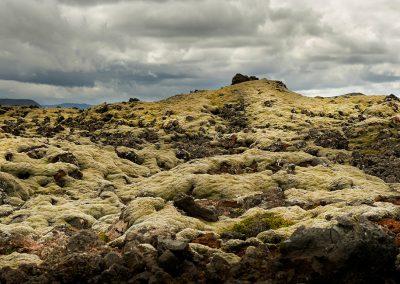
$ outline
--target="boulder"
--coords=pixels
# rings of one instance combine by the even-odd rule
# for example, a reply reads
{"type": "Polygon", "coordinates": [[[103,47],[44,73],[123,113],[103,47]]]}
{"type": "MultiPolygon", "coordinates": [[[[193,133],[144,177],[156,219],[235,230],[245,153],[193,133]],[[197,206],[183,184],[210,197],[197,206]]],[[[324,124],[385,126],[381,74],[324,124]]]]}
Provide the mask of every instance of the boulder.
{"type": "Polygon", "coordinates": [[[260,80],[257,77],[253,76],[249,76],[238,73],[238,74],[235,75],[232,80],[232,85],[234,85],[249,81],[260,80]]]}
{"type": "Polygon", "coordinates": [[[387,96],[386,95],[385,102],[400,101],[400,100],[396,95],[392,94],[391,94],[387,96]]]}
{"type": "Polygon", "coordinates": [[[206,221],[214,222],[218,221],[218,216],[211,210],[207,208],[203,207],[202,207],[195,202],[193,197],[183,194],[182,195],[178,195],[174,200],[174,206],[181,210],[182,210],[188,215],[192,217],[200,218],[206,221]]]}
{"type": "Polygon", "coordinates": [[[392,236],[388,235],[381,227],[369,221],[364,221],[358,222],[348,217],[344,223],[342,219],[337,226],[325,228],[300,228],[295,231],[288,241],[284,242],[281,249],[283,257],[282,263],[294,267],[294,272],[297,278],[295,282],[307,279],[318,282],[324,279],[335,279],[335,283],[377,283],[384,282],[385,277],[394,273],[395,269],[394,265],[397,253],[397,249],[392,236]]]}

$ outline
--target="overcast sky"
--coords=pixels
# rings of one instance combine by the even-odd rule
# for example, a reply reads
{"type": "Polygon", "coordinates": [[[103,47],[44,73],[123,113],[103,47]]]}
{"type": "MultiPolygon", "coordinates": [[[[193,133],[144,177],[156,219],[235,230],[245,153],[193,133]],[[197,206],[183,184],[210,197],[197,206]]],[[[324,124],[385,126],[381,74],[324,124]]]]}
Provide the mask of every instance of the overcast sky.
{"type": "Polygon", "coordinates": [[[42,103],[75,102],[95,103],[121,101],[135,96],[144,100],[154,100],[196,89],[215,88],[229,84],[233,75],[238,72],[285,81],[290,88],[306,94],[319,95],[339,95],[347,92],[360,91],[369,94],[400,94],[400,0],[205,0],[108,0],[0,0],[0,98],[30,98],[42,103]]]}

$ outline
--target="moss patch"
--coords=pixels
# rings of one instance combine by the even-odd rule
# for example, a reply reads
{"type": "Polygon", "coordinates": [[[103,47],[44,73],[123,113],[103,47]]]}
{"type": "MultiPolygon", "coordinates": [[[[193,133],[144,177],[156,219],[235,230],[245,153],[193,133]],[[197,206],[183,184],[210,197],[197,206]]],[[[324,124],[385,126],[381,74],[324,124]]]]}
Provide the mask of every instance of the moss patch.
{"type": "Polygon", "coordinates": [[[244,219],[234,225],[230,231],[242,234],[248,237],[253,237],[257,236],[260,232],[266,231],[270,229],[276,229],[289,226],[293,224],[292,222],[285,219],[280,216],[273,213],[265,212],[267,213],[259,213],[252,216],[244,219]]]}
{"type": "Polygon", "coordinates": [[[104,242],[106,243],[110,241],[110,240],[106,233],[104,232],[100,232],[98,235],[99,239],[104,242]]]}

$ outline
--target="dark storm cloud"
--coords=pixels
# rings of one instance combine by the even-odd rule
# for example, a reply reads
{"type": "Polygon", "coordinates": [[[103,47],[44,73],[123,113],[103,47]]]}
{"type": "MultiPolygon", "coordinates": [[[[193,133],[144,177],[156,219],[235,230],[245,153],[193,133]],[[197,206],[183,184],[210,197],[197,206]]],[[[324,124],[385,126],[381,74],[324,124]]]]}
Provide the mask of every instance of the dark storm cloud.
{"type": "Polygon", "coordinates": [[[192,89],[209,88],[227,84],[234,73],[242,72],[284,80],[294,89],[315,92],[332,92],[350,86],[362,87],[385,92],[399,87],[399,29],[393,23],[397,21],[399,12],[390,0],[370,1],[324,1],[228,0],[224,1],[206,0],[127,0],[123,1],[91,0],[1,0],[0,5],[0,96],[31,97],[40,100],[76,100],[90,102],[113,101],[135,96],[145,99],[157,99],[192,89]]]}
{"type": "Polygon", "coordinates": [[[143,84],[150,84],[159,82],[170,79],[179,79],[183,80],[189,77],[189,73],[165,73],[162,71],[156,71],[160,68],[153,68],[153,71],[148,70],[146,73],[144,66],[142,69],[137,66],[124,66],[112,65],[114,66],[109,66],[105,69],[100,69],[93,71],[70,71],[70,72],[55,70],[38,70],[34,72],[22,73],[0,72],[0,80],[11,80],[19,82],[42,84],[66,87],[94,87],[96,82],[96,81],[109,82],[116,80],[121,83],[129,84],[129,82],[133,82],[143,84]]]}
{"type": "Polygon", "coordinates": [[[89,86],[94,87],[94,79],[88,74],[77,72],[48,71],[41,70],[36,73],[22,74],[5,73],[5,74],[0,73],[0,78],[3,80],[11,80],[19,82],[24,82],[40,84],[54,85],[57,86],[70,87],[74,86],[79,87],[89,86]]]}
{"type": "Polygon", "coordinates": [[[364,74],[363,73],[362,79],[366,81],[377,83],[388,82],[398,81],[400,80],[400,76],[392,73],[389,73],[379,74],[372,72],[369,71],[364,74]]]}

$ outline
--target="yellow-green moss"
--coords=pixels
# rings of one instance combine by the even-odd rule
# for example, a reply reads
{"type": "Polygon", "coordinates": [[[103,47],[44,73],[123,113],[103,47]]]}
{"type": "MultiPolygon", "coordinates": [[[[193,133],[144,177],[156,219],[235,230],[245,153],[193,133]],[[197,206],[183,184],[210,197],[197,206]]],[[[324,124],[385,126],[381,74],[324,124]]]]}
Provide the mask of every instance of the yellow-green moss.
{"type": "Polygon", "coordinates": [[[243,234],[247,237],[253,237],[264,231],[271,229],[278,229],[283,227],[287,227],[293,224],[291,221],[286,220],[280,216],[273,213],[267,212],[265,213],[259,213],[245,219],[235,224],[230,231],[239,233],[243,234]]]}
{"type": "Polygon", "coordinates": [[[106,243],[110,241],[108,236],[107,236],[105,232],[100,232],[98,235],[99,239],[102,241],[106,242],[106,243]]]}

